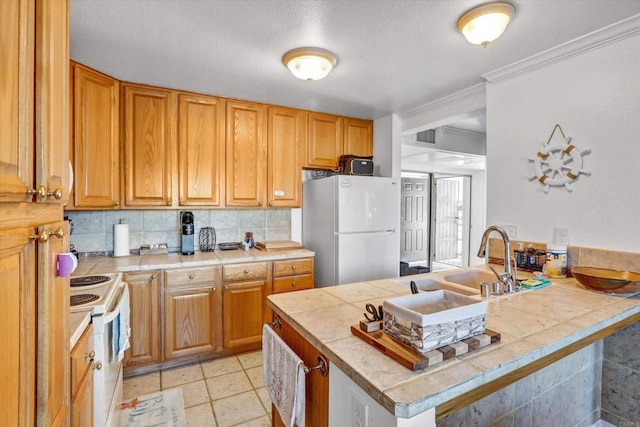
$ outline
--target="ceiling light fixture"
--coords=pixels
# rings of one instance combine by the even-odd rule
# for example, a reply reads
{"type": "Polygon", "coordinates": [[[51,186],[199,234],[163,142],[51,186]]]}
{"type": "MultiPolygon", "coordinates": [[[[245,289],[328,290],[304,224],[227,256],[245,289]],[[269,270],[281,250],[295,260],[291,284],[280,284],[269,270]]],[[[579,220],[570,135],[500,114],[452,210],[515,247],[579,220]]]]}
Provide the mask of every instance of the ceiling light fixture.
{"type": "Polygon", "coordinates": [[[312,81],[321,79],[327,76],[332,69],[337,65],[337,59],[336,55],[329,51],[324,49],[313,47],[301,47],[289,51],[283,55],[282,60],[283,64],[289,69],[294,76],[300,79],[308,81],[312,81]]]}
{"type": "Polygon", "coordinates": [[[458,29],[470,43],[481,45],[485,47],[502,35],[515,13],[515,7],[509,3],[503,2],[485,4],[475,8],[464,14],[459,20],[457,24],[458,29]]]}

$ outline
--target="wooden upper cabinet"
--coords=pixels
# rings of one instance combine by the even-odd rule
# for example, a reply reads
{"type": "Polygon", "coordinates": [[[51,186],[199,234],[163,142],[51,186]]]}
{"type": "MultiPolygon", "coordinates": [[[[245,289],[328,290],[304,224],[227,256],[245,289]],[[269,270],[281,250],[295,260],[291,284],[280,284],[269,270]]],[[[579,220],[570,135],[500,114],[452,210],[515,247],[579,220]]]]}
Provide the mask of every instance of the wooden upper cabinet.
{"type": "Polygon", "coordinates": [[[73,160],[75,179],[73,206],[80,208],[114,208],[119,206],[120,197],[119,119],[119,81],[79,64],[73,63],[73,160]]]}
{"type": "Polygon", "coordinates": [[[360,156],[373,156],[373,122],[369,120],[356,119],[352,118],[344,118],[344,154],[350,154],[360,156]]]}
{"type": "Polygon", "coordinates": [[[122,84],[124,135],[124,159],[125,205],[129,207],[146,206],[169,206],[173,204],[172,195],[175,142],[174,123],[175,93],[172,91],[137,85],[122,84]]]}
{"type": "Polygon", "coordinates": [[[224,101],[218,98],[191,94],[180,94],[178,98],[178,134],[179,160],[178,164],[179,198],[179,204],[186,206],[223,206],[224,150],[224,101]]]}
{"type": "Polygon", "coordinates": [[[265,105],[234,100],[226,102],[226,206],[257,207],[263,206],[265,197],[266,167],[267,146],[265,135],[265,105]]]}
{"type": "Polygon", "coordinates": [[[36,186],[46,187],[45,197],[36,197],[36,201],[64,204],[68,201],[71,180],[68,145],[69,141],[69,122],[68,118],[69,104],[69,1],[47,1],[36,1],[36,27],[35,38],[36,47],[35,74],[35,97],[36,101],[35,114],[35,168],[36,186]]]}
{"type": "Polygon", "coordinates": [[[0,40],[2,40],[2,53],[0,57],[0,94],[0,139],[2,146],[0,153],[0,202],[14,202],[29,201],[33,198],[25,191],[34,187],[33,161],[34,157],[33,122],[34,94],[34,35],[35,11],[34,2],[27,0],[12,0],[10,1],[0,1],[0,40]]]}
{"type": "Polygon", "coordinates": [[[309,112],[308,127],[308,137],[304,162],[304,167],[312,168],[331,169],[337,169],[339,157],[343,152],[343,117],[320,113],[309,112]]]}
{"type": "Polygon", "coordinates": [[[301,150],[307,134],[307,111],[275,107],[269,107],[267,117],[268,164],[267,195],[268,207],[301,207],[302,180],[301,175],[301,150]]]}

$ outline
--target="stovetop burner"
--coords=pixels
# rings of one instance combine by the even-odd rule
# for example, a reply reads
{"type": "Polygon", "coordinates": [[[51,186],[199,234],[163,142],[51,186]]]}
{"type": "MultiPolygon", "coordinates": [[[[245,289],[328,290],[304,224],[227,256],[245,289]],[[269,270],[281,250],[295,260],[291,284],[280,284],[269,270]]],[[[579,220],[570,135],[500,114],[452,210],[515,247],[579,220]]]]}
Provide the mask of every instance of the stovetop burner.
{"type": "Polygon", "coordinates": [[[94,276],[87,276],[75,277],[70,279],[70,287],[79,287],[95,285],[109,281],[110,279],[109,277],[101,275],[94,276]]]}
{"type": "Polygon", "coordinates": [[[94,294],[77,294],[79,295],[74,295],[70,296],[70,305],[73,306],[81,305],[89,303],[95,301],[99,299],[99,296],[94,294]]]}

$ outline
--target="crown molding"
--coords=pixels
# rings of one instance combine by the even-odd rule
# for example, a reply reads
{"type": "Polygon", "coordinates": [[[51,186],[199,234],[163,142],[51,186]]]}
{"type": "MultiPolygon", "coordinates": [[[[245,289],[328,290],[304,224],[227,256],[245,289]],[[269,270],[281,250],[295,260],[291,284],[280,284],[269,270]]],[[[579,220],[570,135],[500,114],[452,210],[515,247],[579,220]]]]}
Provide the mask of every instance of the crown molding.
{"type": "Polygon", "coordinates": [[[401,115],[413,116],[422,113],[422,112],[436,110],[448,107],[456,104],[461,101],[466,100],[471,97],[478,96],[485,96],[486,83],[482,82],[453,93],[425,104],[419,106],[401,113],[401,115]]]}
{"type": "Polygon", "coordinates": [[[476,137],[487,138],[485,133],[472,130],[464,129],[451,126],[445,126],[440,127],[440,128],[444,134],[450,134],[470,136],[476,137]]]}
{"type": "Polygon", "coordinates": [[[524,59],[482,75],[489,83],[500,83],[568,59],[633,36],[640,33],[640,13],[625,19],[544,51],[524,59]]]}

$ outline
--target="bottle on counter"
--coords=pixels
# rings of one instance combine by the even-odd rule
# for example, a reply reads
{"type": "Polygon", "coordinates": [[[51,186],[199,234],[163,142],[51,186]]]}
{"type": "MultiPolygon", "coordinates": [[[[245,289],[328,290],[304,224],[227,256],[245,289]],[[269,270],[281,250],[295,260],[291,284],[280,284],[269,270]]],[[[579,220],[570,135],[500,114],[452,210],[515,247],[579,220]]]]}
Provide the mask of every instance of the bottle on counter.
{"type": "Polygon", "coordinates": [[[566,278],[567,258],[567,247],[564,245],[553,245],[549,244],[547,247],[548,259],[549,257],[548,273],[549,277],[556,278],[566,278]]]}

